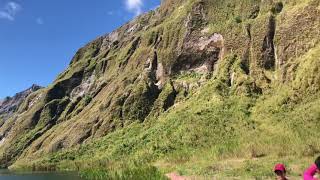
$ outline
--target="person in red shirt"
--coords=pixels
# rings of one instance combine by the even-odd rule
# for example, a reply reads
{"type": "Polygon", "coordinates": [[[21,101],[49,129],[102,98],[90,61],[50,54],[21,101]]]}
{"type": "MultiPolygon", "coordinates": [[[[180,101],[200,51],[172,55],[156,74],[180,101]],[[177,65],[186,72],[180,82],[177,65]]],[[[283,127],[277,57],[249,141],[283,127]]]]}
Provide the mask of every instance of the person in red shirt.
{"type": "Polygon", "coordinates": [[[286,169],[284,165],[285,164],[276,164],[274,168],[274,171],[276,175],[276,179],[279,180],[288,180],[286,176],[286,169]]]}

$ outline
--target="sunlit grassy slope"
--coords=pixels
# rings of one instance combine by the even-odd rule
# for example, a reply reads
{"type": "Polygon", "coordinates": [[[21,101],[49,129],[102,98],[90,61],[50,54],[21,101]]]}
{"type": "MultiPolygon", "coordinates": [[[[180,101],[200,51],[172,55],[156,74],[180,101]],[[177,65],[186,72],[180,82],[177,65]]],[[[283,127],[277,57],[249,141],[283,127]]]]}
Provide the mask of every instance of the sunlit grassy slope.
{"type": "MultiPolygon", "coordinates": [[[[281,162],[287,165],[289,174],[294,178],[298,177],[320,152],[320,142],[318,136],[320,121],[320,77],[319,2],[314,0],[302,0],[264,1],[252,0],[182,1],[166,0],[161,10],[170,15],[154,22],[155,25],[146,31],[140,31],[136,35],[142,38],[140,47],[133,53],[127,67],[119,73],[116,69],[126,59],[134,44],[140,40],[135,36],[119,50],[111,49],[107,57],[111,59],[107,77],[113,84],[95,98],[87,96],[76,107],[70,118],[61,119],[61,123],[54,127],[28,147],[10,168],[16,169],[49,170],[79,170],[85,177],[124,179],[133,177],[162,179],[164,173],[177,171],[181,174],[201,179],[217,178],[266,179],[273,177],[272,167],[276,163],[281,162]],[[136,67],[142,66],[140,61],[157,51],[158,58],[165,67],[169,67],[176,63],[178,47],[182,46],[186,31],[185,18],[194,9],[198,10],[202,3],[206,6],[206,22],[200,25],[202,36],[219,32],[224,37],[225,53],[217,63],[214,72],[207,76],[193,72],[180,72],[169,76],[157,99],[150,105],[148,97],[143,96],[146,89],[146,83],[142,81],[136,84],[130,83],[139,72],[136,67]],[[100,119],[105,118],[107,128],[100,130],[107,135],[93,137],[88,141],[56,150],[47,151],[51,145],[49,141],[61,136],[65,144],[69,145],[78,137],[77,130],[82,131],[81,127],[89,127],[95,113],[101,113],[100,119]],[[165,100],[173,93],[171,84],[197,84],[185,94],[178,88],[174,105],[165,109],[165,100]],[[274,43],[274,54],[272,67],[267,66],[265,55],[270,38],[274,43]],[[121,107],[126,114],[122,120],[115,115],[127,91],[132,92],[133,98],[121,107]],[[156,50],[150,47],[159,33],[163,35],[160,47],[156,50]],[[108,123],[113,125],[114,129],[110,130],[108,123]],[[145,111],[151,112],[145,117],[145,111]],[[276,21],[276,28],[271,24],[276,21]],[[77,127],[69,131],[69,127],[77,127]]],[[[79,67],[85,66],[87,71],[99,61],[99,55],[97,59],[87,62],[85,57],[60,76],[67,79],[79,67]]],[[[22,138],[34,137],[38,129],[26,133],[22,138]]],[[[24,149],[25,144],[19,142],[16,147],[24,149]]]]}
{"type": "MultiPolygon", "coordinates": [[[[269,92],[261,96],[239,96],[233,95],[233,90],[223,82],[223,76],[215,77],[209,80],[207,84],[196,90],[183,101],[173,107],[156,119],[150,117],[145,124],[135,123],[91,143],[50,155],[30,164],[29,168],[40,168],[56,167],[63,170],[70,169],[74,170],[81,169],[108,169],[112,172],[127,167],[144,167],[147,163],[160,168],[163,172],[178,171],[183,174],[190,175],[197,175],[201,177],[271,177],[273,163],[282,162],[287,164],[292,175],[298,176],[320,150],[320,144],[317,136],[320,120],[320,102],[319,93],[314,93],[313,90],[317,84],[305,90],[295,88],[318,76],[308,78],[308,73],[319,61],[319,45],[302,57],[296,77],[292,84],[284,85],[275,84],[269,92]]],[[[227,67],[227,63],[219,67],[227,67]]]]}

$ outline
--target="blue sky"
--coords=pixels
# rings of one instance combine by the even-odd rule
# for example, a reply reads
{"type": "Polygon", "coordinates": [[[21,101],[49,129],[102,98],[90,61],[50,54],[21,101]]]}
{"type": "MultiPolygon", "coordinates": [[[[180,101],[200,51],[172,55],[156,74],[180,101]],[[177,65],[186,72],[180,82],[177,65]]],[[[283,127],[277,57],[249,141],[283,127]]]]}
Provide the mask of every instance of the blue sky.
{"type": "Polygon", "coordinates": [[[0,98],[13,95],[16,93],[29,87],[34,83],[44,86],[48,85],[54,80],[56,76],[66,68],[76,51],[87,43],[99,36],[110,32],[133,18],[137,15],[155,8],[160,4],[160,0],[0,0],[0,98]]]}

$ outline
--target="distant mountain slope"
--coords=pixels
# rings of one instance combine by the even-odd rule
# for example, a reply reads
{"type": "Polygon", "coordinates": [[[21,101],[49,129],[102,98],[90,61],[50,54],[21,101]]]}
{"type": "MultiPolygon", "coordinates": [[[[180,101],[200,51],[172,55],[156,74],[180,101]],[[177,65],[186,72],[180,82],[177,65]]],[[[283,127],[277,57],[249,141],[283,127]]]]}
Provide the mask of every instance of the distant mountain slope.
{"type": "Polygon", "coordinates": [[[79,50],[72,60],[69,66],[51,85],[28,96],[19,107],[18,111],[0,127],[0,133],[5,139],[0,146],[1,165],[16,168],[49,169],[86,169],[92,166],[107,168],[132,163],[153,163],[165,169],[174,170],[178,167],[188,173],[215,175],[224,172],[231,177],[236,170],[240,175],[257,176],[270,176],[266,170],[273,160],[278,158],[297,157],[305,158],[313,156],[320,152],[320,146],[317,136],[320,114],[319,108],[320,68],[320,2],[316,0],[287,0],[279,1],[267,0],[187,0],[181,1],[165,0],[157,10],[142,15],[111,33],[98,38],[79,50]],[[265,158],[269,164],[262,164],[258,172],[250,171],[256,162],[239,161],[239,167],[231,166],[229,169],[212,161],[219,162],[229,158],[254,159],[265,158]]]}
{"type": "Polygon", "coordinates": [[[41,87],[37,85],[32,85],[31,87],[21,92],[16,94],[12,97],[6,97],[5,99],[1,100],[0,101],[0,116],[2,121],[4,121],[10,118],[19,108],[19,107],[25,100],[30,94],[42,88],[43,87],[41,87]]]}

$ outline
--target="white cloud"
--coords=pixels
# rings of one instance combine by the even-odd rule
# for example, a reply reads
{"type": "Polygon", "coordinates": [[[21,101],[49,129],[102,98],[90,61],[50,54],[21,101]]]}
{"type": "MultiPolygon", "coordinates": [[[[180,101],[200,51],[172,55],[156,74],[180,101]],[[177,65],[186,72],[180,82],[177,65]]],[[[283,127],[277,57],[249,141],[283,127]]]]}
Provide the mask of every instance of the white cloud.
{"type": "Polygon", "coordinates": [[[8,2],[4,7],[0,9],[0,19],[6,19],[11,21],[15,20],[15,17],[18,12],[22,9],[20,4],[19,6],[19,4],[12,1],[10,2],[8,2]]]}
{"type": "Polygon", "coordinates": [[[127,10],[129,10],[131,12],[135,13],[135,15],[138,15],[142,13],[142,8],[144,4],[142,0],[126,0],[126,6],[127,10]]]}
{"type": "Polygon", "coordinates": [[[36,23],[39,25],[43,25],[44,23],[43,19],[40,17],[36,19],[36,23]]]}

